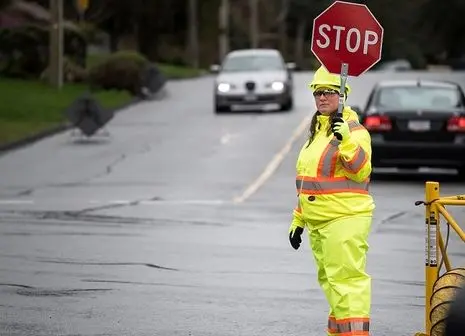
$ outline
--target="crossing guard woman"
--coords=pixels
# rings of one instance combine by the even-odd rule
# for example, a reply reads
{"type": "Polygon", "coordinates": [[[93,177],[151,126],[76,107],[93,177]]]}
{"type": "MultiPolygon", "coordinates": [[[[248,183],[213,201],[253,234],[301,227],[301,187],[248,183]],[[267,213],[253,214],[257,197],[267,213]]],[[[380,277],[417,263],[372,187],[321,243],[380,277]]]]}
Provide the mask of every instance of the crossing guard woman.
{"type": "MultiPolygon", "coordinates": [[[[343,110],[343,118],[338,118],[336,114],[338,107],[340,84],[340,76],[331,74],[322,66],[316,72],[310,86],[315,98],[317,111],[311,121],[309,138],[302,148],[296,164],[297,176],[296,181],[298,201],[289,230],[289,239],[293,248],[297,250],[302,242],[301,235],[306,227],[317,268],[319,283],[329,303],[328,335],[337,335],[350,336],[369,335],[369,328],[371,301],[371,278],[366,272],[366,257],[369,245],[367,241],[372,221],[372,214],[375,207],[373,199],[368,190],[371,168],[371,139],[369,133],[358,121],[358,115],[346,105],[343,110]],[[334,135],[335,131],[343,136],[340,142],[334,135]]],[[[351,87],[346,85],[346,99],[351,87]]]]}

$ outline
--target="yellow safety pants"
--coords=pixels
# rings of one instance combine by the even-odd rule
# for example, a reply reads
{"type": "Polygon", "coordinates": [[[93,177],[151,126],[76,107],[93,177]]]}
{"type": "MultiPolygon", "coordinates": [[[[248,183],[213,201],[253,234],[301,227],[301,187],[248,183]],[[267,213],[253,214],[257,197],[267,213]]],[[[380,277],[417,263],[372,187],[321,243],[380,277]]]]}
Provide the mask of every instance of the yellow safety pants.
{"type": "Polygon", "coordinates": [[[366,256],[369,246],[367,241],[373,217],[359,216],[345,218],[332,221],[321,227],[309,228],[309,239],[317,267],[319,284],[324,292],[330,307],[327,331],[329,335],[357,336],[361,335],[365,336],[369,335],[369,323],[371,304],[371,278],[366,272],[366,256]]]}

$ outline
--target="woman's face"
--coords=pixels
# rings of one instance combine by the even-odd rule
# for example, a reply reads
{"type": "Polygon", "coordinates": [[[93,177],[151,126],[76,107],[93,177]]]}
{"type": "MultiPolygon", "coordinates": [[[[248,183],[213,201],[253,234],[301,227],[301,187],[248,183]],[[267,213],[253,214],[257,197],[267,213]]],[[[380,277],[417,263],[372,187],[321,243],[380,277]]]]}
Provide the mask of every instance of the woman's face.
{"type": "Polygon", "coordinates": [[[339,96],[339,92],[333,89],[329,88],[320,88],[313,93],[315,99],[316,105],[317,110],[324,115],[328,115],[337,110],[338,108],[339,96]]]}

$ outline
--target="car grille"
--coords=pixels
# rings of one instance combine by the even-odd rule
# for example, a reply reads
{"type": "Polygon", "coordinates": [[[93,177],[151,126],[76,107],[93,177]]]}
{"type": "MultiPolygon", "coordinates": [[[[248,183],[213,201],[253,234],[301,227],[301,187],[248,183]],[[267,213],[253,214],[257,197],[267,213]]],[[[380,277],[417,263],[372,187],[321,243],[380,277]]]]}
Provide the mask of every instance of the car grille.
{"type": "Polygon", "coordinates": [[[247,82],[246,81],[245,86],[248,91],[252,91],[254,90],[256,86],[255,82],[247,82]]]}
{"type": "MultiPolygon", "coordinates": [[[[255,101],[254,99],[253,103],[275,103],[279,99],[279,95],[257,95],[255,101]]],[[[236,97],[229,97],[225,98],[226,101],[232,103],[247,103],[242,96],[238,96],[236,97]]]]}

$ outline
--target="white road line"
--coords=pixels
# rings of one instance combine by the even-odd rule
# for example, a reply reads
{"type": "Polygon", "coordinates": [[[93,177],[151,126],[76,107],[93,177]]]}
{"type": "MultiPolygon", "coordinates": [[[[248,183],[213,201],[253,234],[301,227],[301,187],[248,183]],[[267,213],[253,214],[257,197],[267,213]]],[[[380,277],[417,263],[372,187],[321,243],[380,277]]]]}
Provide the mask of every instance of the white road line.
{"type": "Polygon", "coordinates": [[[291,149],[294,143],[303,133],[307,127],[310,122],[310,117],[306,117],[298,126],[294,131],[289,139],[285,145],[274,157],[269,163],[264,170],[246,189],[240,196],[233,199],[233,202],[237,204],[244,202],[248,198],[254,194],[273,174],[279,166],[291,149]]]}
{"type": "MultiPolygon", "coordinates": [[[[91,204],[100,204],[111,205],[115,204],[119,205],[123,205],[133,202],[129,200],[91,200],[87,202],[91,204]]],[[[71,202],[76,203],[80,201],[77,201],[73,200],[69,202],[71,202]]]]}
{"type": "Polygon", "coordinates": [[[9,205],[16,205],[29,204],[33,204],[35,203],[34,200],[0,200],[0,205],[4,204],[9,205]]]}
{"type": "Polygon", "coordinates": [[[236,134],[226,133],[220,139],[221,144],[225,145],[231,143],[234,139],[238,137],[240,135],[236,134]]]}
{"type": "Polygon", "coordinates": [[[231,141],[231,134],[227,133],[228,134],[223,135],[220,140],[220,141],[222,144],[226,144],[229,143],[230,139],[231,141]]]}
{"type": "Polygon", "coordinates": [[[105,203],[116,204],[127,204],[133,202],[129,200],[114,200],[112,201],[108,201],[105,203]]]}

